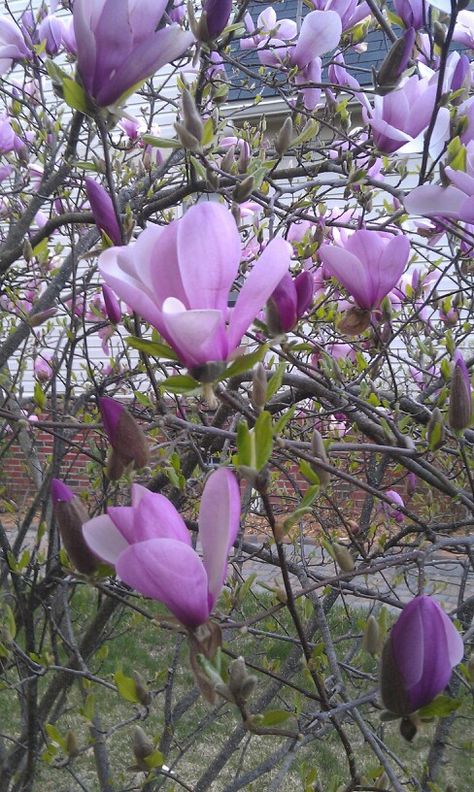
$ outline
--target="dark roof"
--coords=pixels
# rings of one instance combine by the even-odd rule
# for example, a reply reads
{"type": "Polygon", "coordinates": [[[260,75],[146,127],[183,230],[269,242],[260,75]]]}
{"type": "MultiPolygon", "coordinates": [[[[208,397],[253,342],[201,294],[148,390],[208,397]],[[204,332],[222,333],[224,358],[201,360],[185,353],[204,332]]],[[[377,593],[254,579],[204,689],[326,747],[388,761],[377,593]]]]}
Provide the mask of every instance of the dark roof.
{"type": "MultiPolygon", "coordinates": [[[[255,79],[236,67],[230,74],[230,82],[229,101],[242,101],[254,99],[256,94],[269,98],[278,96],[280,86],[283,90],[287,84],[284,71],[261,66],[255,50],[241,50],[238,42],[236,42],[231,55],[245,67],[251,70],[253,74],[260,74],[259,79],[255,79]],[[263,78],[265,85],[261,82],[263,78]]],[[[366,48],[363,52],[358,52],[353,46],[344,53],[345,62],[349,72],[355,77],[362,86],[373,85],[372,69],[380,66],[390,47],[390,43],[382,30],[378,28],[369,32],[365,40],[366,48]]],[[[278,18],[285,18],[296,19],[298,2],[294,0],[277,0],[272,3],[268,0],[253,0],[249,5],[248,9],[255,24],[260,12],[271,4],[275,10],[278,18]]],[[[304,3],[302,12],[307,14],[310,10],[304,3]]],[[[330,55],[323,59],[323,65],[329,63],[330,55]]],[[[455,45],[453,49],[464,49],[455,45]]],[[[394,32],[398,33],[400,29],[394,28],[394,32]]],[[[323,70],[323,80],[325,75],[323,70]]]]}

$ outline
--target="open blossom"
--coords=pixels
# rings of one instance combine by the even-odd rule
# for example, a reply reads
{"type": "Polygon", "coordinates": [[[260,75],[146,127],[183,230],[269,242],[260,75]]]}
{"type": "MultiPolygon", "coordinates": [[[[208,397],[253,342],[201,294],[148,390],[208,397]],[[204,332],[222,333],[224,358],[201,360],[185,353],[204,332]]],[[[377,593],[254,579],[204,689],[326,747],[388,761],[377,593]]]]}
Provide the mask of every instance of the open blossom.
{"type": "Polygon", "coordinates": [[[15,133],[7,116],[0,116],[0,154],[4,154],[13,151],[18,151],[24,148],[24,143],[19,136],[15,133]]]}
{"type": "Polygon", "coordinates": [[[471,49],[474,49],[474,13],[472,10],[464,9],[458,12],[453,34],[453,40],[471,49]]]}
{"type": "Polygon", "coordinates": [[[417,31],[424,26],[425,12],[428,16],[428,9],[424,10],[425,5],[423,0],[394,0],[395,13],[401,18],[406,28],[413,28],[417,31]]]}
{"type": "Polygon", "coordinates": [[[110,248],[100,255],[99,264],[102,277],[118,296],[155,327],[175,350],[183,363],[191,369],[213,361],[226,361],[239,345],[242,337],[279,282],[288,270],[292,247],[282,239],[276,238],[268,244],[243,285],[233,310],[228,312],[229,293],[237,275],[241,256],[240,238],[232,213],[221,204],[213,202],[202,202],[190,208],[183,217],[163,228],[151,225],[140,235],[135,243],[124,247],[110,248]]]}
{"type": "Polygon", "coordinates": [[[444,690],[450,679],[452,670],[462,659],[464,650],[462,638],[448,617],[434,599],[424,595],[415,598],[405,607],[392,629],[384,647],[382,658],[381,685],[382,700],[386,708],[396,715],[406,716],[428,704],[440,693],[444,690]]]}
{"type": "Polygon", "coordinates": [[[128,91],[166,64],[181,56],[193,40],[192,34],[183,30],[176,24],[160,26],[167,4],[167,0],[141,0],[140,4],[133,0],[75,0],[73,9],[74,29],[77,47],[78,71],[88,96],[102,107],[114,104],[128,91]]]}
{"type": "Polygon", "coordinates": [[[5,74],[11,68],[13,61],[29,57],[31,52],[19,27],[8,16],[0,16],[0,75],[5,74]]]}
{"type": "MultiPolygon", "coordinates": [[[[382,96],[378,95],[374,97],[373,109],[369,112],[363,107],[363,118],[371,127],[374,143],[381,152],[388,154],[398,151],[402,154],[422,153],[425,143],[424,135],[430,123],[435,104],[437,88],[437,75],[423,78],[414,75],[405,81],[401,87],[382,96]]],[[[450,116],[448,108],[442,107],[437,111],[436,121],[430,139],[429,153],[432,158],[436,158],[442,151],[450,132],[450,116]]]]}
{"type": "Polygon", "coordinates": [[[95,554],[115,566],[118,576],[127,584],[143,595],[164,603],[182,624],[191,629],[205,623],[209,617],[225,581],[228,555],[237,535],[240,515],[240,495],[237,480],[229,470],[222,468],[211,474],[204,488],[199,515],[199,535],[203,556],[202,560],[192,546],[191,537],[182,518],[168,499],[137,484],[132,486],[132,507],[109,507],[105,515],[94,518],[83,526],[84,539],[95,554]]]}
{"type": "Polygon", "coordinates": [[[470,223],[474,222],[474,141],[470,141],[466,147],[466,170],[457,170],[448,165],[444,169],[444,173],[451,183],[446,187],[435,185],[422,185],[412,190],[406,197],[404,201],[406,210],[413,214],[418,214],[430,217],[443,217],[451,219],[460,220],[470,223]]]}
{"type": "Polygon", "coordinates": [[[326,274],[336,278],[354,298],[359,308],[370,311],[378,307],[383,299],[398,282],[407,264],[410,253],[410,245],[408,239],[403,235],[394,236],[385,232],[362,230],[358,230],[344,238],[341,237],[342,245],[323,244],[319,252],[326,274]]]}

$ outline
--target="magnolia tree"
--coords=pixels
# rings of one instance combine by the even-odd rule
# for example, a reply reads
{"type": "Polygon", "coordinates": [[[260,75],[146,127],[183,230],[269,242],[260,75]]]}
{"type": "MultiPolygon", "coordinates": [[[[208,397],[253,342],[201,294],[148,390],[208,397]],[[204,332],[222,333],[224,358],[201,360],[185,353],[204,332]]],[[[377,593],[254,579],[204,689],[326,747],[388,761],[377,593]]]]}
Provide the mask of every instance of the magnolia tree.
{"type": "Polygon", "coordinates": [[[473,321],[474,167],[474,99],[471,94],[474,13],[452,0],[394,0],[394,8],[374,0],[311,0],[289,3],[159,0],[51,0],[51,4],[6,2],[0,19],[1,289],[0,453],[3,461],[0,572],[0,790],[227,790],[469,790],[467,726],[472,725],[473,545],[474,500],[470,333],[473,321]],[[363,66],[363,52],[376,50],[379,60],[371,75],[363,66]]]}

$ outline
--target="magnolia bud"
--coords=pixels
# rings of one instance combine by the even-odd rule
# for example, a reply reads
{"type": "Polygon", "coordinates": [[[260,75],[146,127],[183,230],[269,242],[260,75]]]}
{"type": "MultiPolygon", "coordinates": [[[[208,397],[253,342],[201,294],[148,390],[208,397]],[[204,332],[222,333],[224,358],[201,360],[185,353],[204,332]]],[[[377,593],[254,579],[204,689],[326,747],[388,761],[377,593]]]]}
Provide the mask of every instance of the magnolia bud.
{"type": "Polygon", "coordinates": [[[362,643],[362,646],[365,651],[373,656],[378,652],[380,634],[378,622],[373,615],[370,615],[367,620],[362,643]]]}
{"type": "Polygon", "coordinates": [[[28,317],[30,327],[35,327],[40,325],[58,313],[56,308],[52,308],[44,311],[38,312],[33,314],[28,317]]]}
{"type": "Polygon", "coordinates": [[[417,479],[416,474],[415,474],[411,472],[407,475],[407,494],[411,497],[415,494],[416,490],[417,483],[417,479]]]}
{"type": "Polygon", "coordinates": [[[118,480],[127,466],[132,463],[135,468],[141,468],[147,465],[149,458],[149,452],[145,435],[135,420],[121,403],[109,397],[102,397],[98,399],[104,427],[113,450],[109,460],[108,475],[111,480],[118,480]]]}
{"type": "Polygon", "coordinates": [[[55,514],[62,542],[74,567],[83,574],[90,574],[97,570],[100,563],[99,559],[93,554],[83,538],[82,527],[89,519],[87,512],[79,498],[75,496],[71,489],[61,481],[57,479],[53,479],[51,487],[51,495],[55,514]]]}
{"type": "Polygon", "coordinates": [[[264,408],[266,402],[267,386],[267,379],[265,369],[262,363],[260,362],[253,368],[252,379],[252,391],[251,400],[253,405],[258,412],[264,408]]]}
{"type": "Polygon", "coordinates": [[[25,239],[23,243],[23,256],[27,262],[30,262],[33,257],[33,249],[29,240],[30,239],[25,239]]]}
{"type": "Polygon", "coordinates": [[[254,177],[251,175],[249,175],[240,182],[236,184],[232,196],[234,201],[238,203],[242,203],[247,200],[250,196],[254,188],[254,177]]]}
{"type": "Polygon", "coordinates": [[[461,431],[469,427],[472,420],[472,390],[470,376],[465,362],[461,354],[457,351],[454,356],[455,362],[451,383],[448,417],[449,426],[454,430],[461,431]]]}
{"type": "Polygon", "coordinates": [[[365,331],[370,326],[370,311],[359,308],[354,306],[345,311],[337,324],[339,330],[344,334],[353,336],[358,335],[365,331]]]}
{"type": "Polygon", "coordinates": [[[178,122],[175,122],[174,126],[180,142],[184,148],[191,151],[197,151],[200,147],[200,140],[190,133],[183,125],[178,122]]]}
{"type": "Polygon", "coordinates": [[[189,90],[185,89],[182,95],[181,102],[182,114],[184,123],[183,125],[190,134],[199,142],[200,142],[203,132],[203,123],[200,115],[196,107],[194,99],[189,90]]]}
{"type": "Polygon", "coordinates": [[[210,362],[189,369],[190,375],[199,382],[206,384],[212,384],[222,375],[225,370],[226,366],[225,362],[221,361],[210,361],[210,362]]]}
{"type": "Polygon", "coordinates": [[[444,420],[441,411],[436,406],[432,412],[427,425],[427,438],[429,446],[431,450],[436,450],[444,444],[445,440],[445,435],[444,420]]]}
{"type": "Polygon", "coordinates": [[[133,753],[140,769],[145,770],[149,770],[148,766],[144,760],[153,753],[154,749],[153,743],[151,741],[140,726],[135,726],[133,734],[132,747],[133,753]]]}
{"type": "Polygon", "coordinates": [[[433,34],[434,42],[440,47],[442,47],[444,43],[446,35],[446,27],[437,20],[433,24],[433,34]]]}
{"type": "Polygon", "coordinates": [[[350,552],[346,546],[338,544],[334,544],[332,547],[334,557],[336,562],[342,571],[347,573],[353,571],[355,565],[354,560],[350,552]]]}
{"type": "Polygon", "coordinates": [[[107,317],[112,324],[118,324],[122,317],[119,301],[110,287],[106,285],[102,285],[102,293],[104,301],[107,317]]]}
{"type": "Polygon", "coordinates": [[[382,94],[391,90],[398,82],[410,59],[414,44],[416,35],[414,28],[409,28],[392,46],[382,64],[377,75],[377,84],[383,89],[377,91],[382,94]]]}
{"type": "Polygon", "coordinates": [[[231,174],[232,170],[232,166],[234,165],[235,151],[235,145],[231,145],[227,150],[226,153],[222,159],[220,167],[223,172],[231,174]]]}
{"type": "Polygon", "coordinates": [[[80,748],[75,732],[71,730],[69,730],[66,735],[65,741],[66,745],[66,752],[70,758],[74,758],[78,756],[80,752],[80,748]]]}
{"type": "Polygon", "coordinates": [[[135,688],[137,697],[141,703],[145,706],[149,705],[151,701],[151,695],[144,679],[140,673],[136,671],[132,671],[132,676],[135,683],[135,688]]]}
{"type": "MultiPolygon", "coordinates": [[[[329,463],[322,436],[318,430],[314,429],[312,434],[311,445],[312,454],[325,464],[329,463]]],[[[316,474],[318,476],[321,488],[325,488],[330,482],[331,474],[317,463],[317,461],[312,461],[310,464],[312,469],[316,474]]]]}
{"type": "Polygon", "coordinates": [[[280,157],[283,157],[286,152],[290,147],[293,139],[293,122],[291,116],[288,116],[280,130],[275,141],[275,150],[280,157]]]}

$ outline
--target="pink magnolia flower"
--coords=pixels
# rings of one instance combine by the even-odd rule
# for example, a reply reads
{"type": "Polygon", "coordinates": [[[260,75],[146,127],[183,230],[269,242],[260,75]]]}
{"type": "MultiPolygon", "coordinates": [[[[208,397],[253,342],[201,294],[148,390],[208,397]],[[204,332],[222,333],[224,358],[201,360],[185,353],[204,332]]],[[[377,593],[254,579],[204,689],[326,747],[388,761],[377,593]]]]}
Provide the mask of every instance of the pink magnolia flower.
{"type": "Polygon", "coordinates": [[[21,139],[14,131],[11,125],[10,119],[6,116],[0,116],[0,154],[4,154],[13,151],[20,151],[25,145],[21,139]]]}
{"type": "Polygon", "coordinates": [[[371,14],[369,6],[363,1],[359,3],[358,0],[310,0],[315,10],[326,11],[330,10],[337,13],[340,17],[343,31],[347,30],[360,22],[371,14]]]}
{"type": "Polygon", "coordinates": [[[241,257],[240,237],[232,213],[220,203],[204,202],[191,207],[183,217],[162,228],[152,225],[142,232],[135,243],[124,247],[109,248],[100,255],[99,266],[102,277],[118,296],[155,327],[175,350],[184,364],[191,369],[213,361],[226,361],[239,345],[243,335],[289,268],[291,248],[283,239],[276,238],[267,245],[241,290],[230,316],[228,307],[229,293],[237,274],[241,257]]]}
{"type": "Polygon", "coordinates": [[[468,143],[466,147],[466,170],[457,170],[447,165],[444,170],[451,183],[445,187],[438,185],[422,185],[414,189],[405,197],[404,204],[408,212],[429,217],[440,217],[474,223],[474,141],[468,143]]]}
{"type": "Polygon", "coordinates": [[[91,550],[99,557],[115,566],[118,576],[127,584],[145,596],[163,602],[182,624],[192,629],[207,621],[217,600],[226,577],[228,555],[237,535],[240,512],[240,495],[237,480],[229,470],[222,468],[211,474],[204,488],[199,515],[199,537],[203,553],[202,560],[192,546],[190,535],[182,518],[168,499],[137,484],[132,486],[132,507],[109,507],[107,515],[96,517],[83,526],[84,537],[91,550]]]}
{"type": "Polygon", "coordinates": [[[394,0],[394,5],[396,13],[402,20],[406,28],[413,28],[417,30],[425,26],[425,13],[427,22],[428,20],[428,9],[425,10],[424,0],[394,0]]]}
{"type": "Polygon", "coordinates": [[[273,292],[267,304],[267,323],[271,332],[277,335],[290,332],[304,315],[312,303],[314,292],[314,280],[311,272],[303,271],[293,279],[289,273],[284,276],[273,292]]]}
{"type": "MultiPolygon", "coordinates": [[[[363,108],[363,119],[370,124],[375,145],[382,152],[388,154],[398,151],[403,154],[422,153],[425,144],[424,135],[431,120],[435,104],[437,88],[437,75],[420,79],[417,75],[412,75],[401,87],[382,96],[375,95],[373,109],[369,112],[363,108]]],[[[450,114],[448,108],[442,107],[438,111],[434,128],[430,137],[429,153],[432,158],[437,158],[442,151],[450,133],[450,114]]]]}
{"type": "Polygon", "coordinates": [[[404,508],[405,504],[401,496],[394,490],[387,490],[385,493],[386,497],[390,499],[393,504],[393,508],[383,501],[380,506],[387,516],[399,523],[403,522],[404,518],[404,514],[398,507],[404,508]]]}
{"type": "Polygon", "coordinates": [[[0,76],[9,71],[14,61],[24,58],[27,58],[32,54],[19,27],[8,16],[0,16],[0,76]]]}
{"type": "Polygon", "coordinates": [[[112,199],[106,189],[92,178],[86,176],[85,181],[87,195],[96,224],[99,230],[104,232],[114,244],[118,246],[122,244],[122,233],[115,211],[112,199]]]}
{"type": "Polygon", "coordinates": [[[192,34],[183,30],[176,24],[160,25],[167,6],[167,0],[112,0],[75,0],[73,14],[79,73],[87,94],[101,107],[114,104],[128,91],[166,64],[181,56],[193,40],[192,34]]]}
{"type": "Polygon", "coordinates": [[[424,595],[416,598],[406,605],[392,629],[384,647],[382,657],[381,686],[382,700],[388,710],[399,716],[405,716],[430,703],[448,684],[454,667],[461,662],[464,652],[463,640],[449,618],[434,599],[424,595]]]}
{"type": "Polygon", "coordinates": [[[407,264],[410,254],[410,245],[408,239],[402,235],[394,236],[384,232],[363,230],[359,230],[346,237],[341,237],[341,245],[322,244],[319,253],[326,273],[336,278],[354,298],[359,308],[370,311],[378,307],[383,299],[398,282],[407,264]]]}
{"type": "Polygon", "coordinates": [[[51,365],[51,357],[47,356],[43,353],[43,354],[37,357],[34,362],[34,373],[36,378],[41,382],[47,382],[52,378],[53,374],[53,369],[51,365]]]}
{"type": "Polygon", "coordinates": [[[474,49],[474,13],[472,10],[464,9],[458,12],[454,29],[453,37],[453,41],[458,42],[471,49],[474,49]]]}

